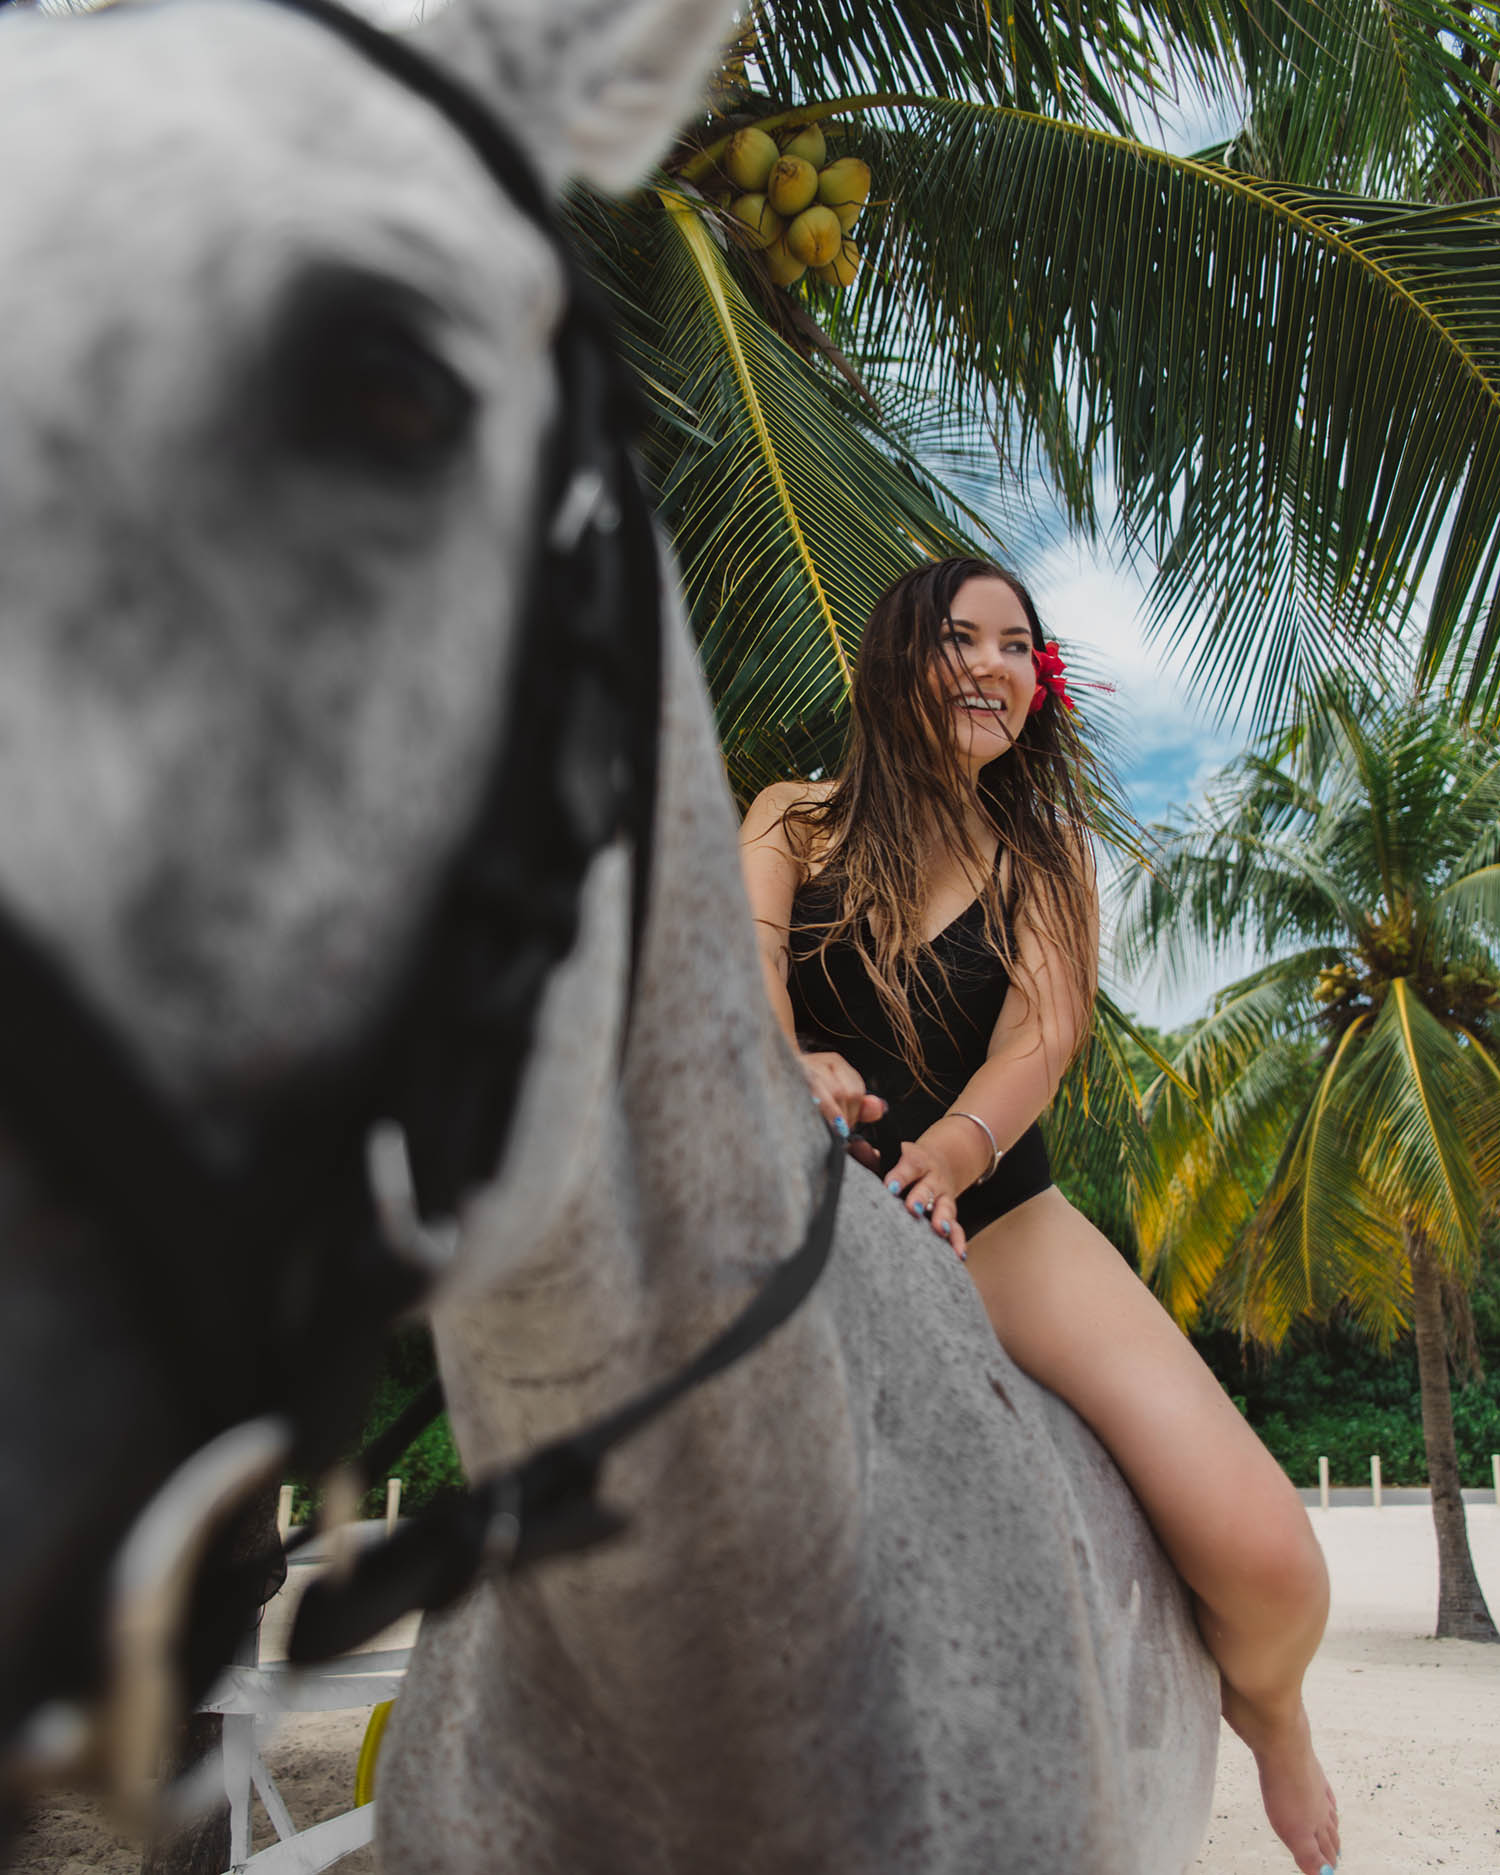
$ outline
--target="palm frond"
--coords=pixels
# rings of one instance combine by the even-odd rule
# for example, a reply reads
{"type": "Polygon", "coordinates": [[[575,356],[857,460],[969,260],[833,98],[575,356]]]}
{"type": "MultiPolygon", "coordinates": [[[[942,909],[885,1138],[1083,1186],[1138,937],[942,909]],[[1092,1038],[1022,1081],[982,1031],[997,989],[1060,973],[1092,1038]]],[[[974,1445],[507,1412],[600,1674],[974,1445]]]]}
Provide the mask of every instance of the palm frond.
{"type": "Polygon", "coordinates": [[[1477,1109],[1468,1116],[1469,1145],[1476,1173],[1491,1213],[1500,1212],[1500,1046],[1493,1035],[1481,1035],[1466,1026],[1459,1031],[1465,1043],[1474,1052],[1475,1078],[1480,1090],[1480,1101],[1477,1109]]]}
{"type": "Polygon", "coordinates": [[[1261,175],[1376,193],[1425,194],[1440,180],[1469,179],[1468,193],[1496,194],[1496,187],[1473,187],[1490,169],[1484,115],[1494,102],[1494,87],[1484,76],[1484,44],[1495,39],[1493,16],[1450,0],[1253,0],[1238,14],[1240,62],[1253,106],[1248,121],[1229,148],[1230,161],[1261,175]]]}
{"type": "MultiPolygon", "coordinates": [[[[1105,1103],[1093,1098],[1087,1106],[1066,1083],[1043,1120],[1043,1132],[1057,1185],[1126,1256],[1134,1257],[1136,1196],[1142,1173],[1145,1150],[1139,1116],[1127,1107],[1112,1119],[1104,1118],[1105,1103]]],[[[1099,1047],[1090,1050],[1080,1067],[1097,1089],[1100,1075],[1115,1072],[1099,1047]]]]}
{"type": "Polygon", "coordinates": [[[1336,1306],[1346,1306],[1374,1340],[1386,1346],[1405,1325],[1407,1278],[1399,1231],[1389,1207],[1363,1176],[1358,1112],[1352,1096],[1352,1078],[1368,1028],[1368,1017],[1350,1024],[1321,1065],[1313,1088],[1290,1124],[1274,1169],[1263,1183],[1252,1220],[1226,1260],[1219,1284],[1219,1300],[1245,1333],[1273,1349],[1281,1343],[1293,1322],[1302,1317],[1326,1318],[1336,1306]]]}
{"type": "Polygon", "coordinates": [[[1349,1086],[1360,1117],[1362,1175],[1381,1196],[1389,1217],[1412,1217],[1450,1272],[1470,1274],[1487,1195],[1472,1148],[1472,1118],[1486,1103],[1487,1092],[1456,1037],[1430,1015],[1405,979],[1392,980],[1386,1002],[1374,1022],[1349,1086]]]}
{"type": "Polygon", "coordinates": [[[1140,1026],[1104,992],[1099,993],[1088,1047],[1070,1067],[1049,1110],[1046,1122],[1047,1145],[1055,1166],[1083,1179],[1114,1217],[1126,1222],[1138,1211],[1142,1193],[1156,1181],[1157,1165],[1144,1121],[1143,1104],[1147,1088],[1162,1075],[1181,1084],[1175,1070],[1140,1026]]]}
{"type": "Polygon", "coordinates": [[[1500,859],[1481,866],[1450,881],[1437,895],[1436,909],[1457,928],[1472,928],[1488,935],[1492,941],[1500,938],[1500,859]]]}
{"type": "Polygon", "coordinates": [[[1288,833],[1272,839],[1261,838],[1253,814],[1237,822],[1209,811],[1181,816],[1177,824],[1153,829],[1160,842],[1150,867],[1125,880],[1116,940],[1122,957],[1134,969],[1151,959],[1177,975],[1188,974],[1239,940],[1252,940],[1263,953],[1276,951],[1290,941],[1313,939],[1320,948],[1332,944],[1358,924],[1360,913],[1347,885],[1312,846],[1288,833]]]}
{"type": "Polygon", "coordinates": [[[1247,673],[1260,672],[1262,718],[1277,705],[1276,672],[1263,656],[1268,598],[1291,595],[1274,619],[1275,656],[1326,672],[1329,632],[1356,638],[1407,614],[1429,575],[1435,589],[1425,656],[1429,669],[1465,660],[1471,702],[1500,692],[1500,672],[1480,643],[1500,569],[1500,270],[1493,265],[1500,208],[1415,206],[1269,182],[1050,118],[964,101],[905,102],[883,110],[869,98],[860,134],[876,175],[900,180],[883,220],[872,215],[865,283],[843,318],[848,343],[911,361],[925,356],[945,402],[978,418],[997,385],[1013,404],[1017,449],[1039,451],[1071,486],[1083,446],[1112,471],[1125,523],[1168,569],[1163,599],[1194,598],[1184,630],[1212,698],[1238,700],[1247,673]],[[1071,421],[1059,424],[1059,384],[1067,387],[1071,421]]]}
{"type": "Polygon", "coordinates": [[[1198,1076],[1204,1085],[1197,1099],[1157,1098],[1151,1111],[1150,1134],[1156,1161],[1156,1177],[1143,1186],[1137,1212],[1142,1271],[1175,1318],[1187,1327],[1222,1289],[1224,1272],[1252,1216],[1283,1135],[1287,1105],[1294,1104],[1307,1080],[1306,1052],[1284,1037],[1243,1060],[1234,1074],[1227,1059],[1201,1048],[1196,1064],[1179,1057],[1178,1069],[1198,1076]]]}
{"type": "Polygon", "coordinates": [[[1307,1079],[1306,1051],[1297,1040],[1283,985],[1265,981],[1221,1001],[1215,1012],[1194,1028],[1147,1091],[1144,1103],[1151,1155],[1149,1176],[1137,1181],[1137,1226],[1143,1274],[1178,1321],[1189,1325],[1218,1284],[1222,1266],[1253,1211],[1268,1165],[1273,1164],[1284,1128],[1283,1111],[1307,1079]]]}
{"type": "Polygon", "coordinates": [[[1251,1338],[1272,1349],[1281,1345],[1295,1319],[1327,1320],[1335,1308],[1344,1308],[1376,1344],[1388,1349],[1408,1324],[1409,1277],[1400,1249],[1400,1238],[1378,1196],[1361,1180],[1348,1155],[1336,1160],[1330,1149],[1341,1136],[1330,1128],[1320,1136],[1325,1162],[1317,1184],[1316,1223],[1325,1232],[1314,1264],[1304,1261],[1303,1183],[1313,1184],[1296,1159],[1286,1167],[1283,1178],[1263,1202],[1253,1232],[1248,1232],[1226,1265],[1221,1282],[1229,1311],[1251,1338]]]}
{"type": "Polygon", "coordinates": [[[704,203],[666,189],[623,214],[580,196],[573,205],[574,226],[590,267],[620,309],[626,348],[663,414],[648,438],[648,461],[661,513],[672,534],[719,721],[732,781],[742,797],[777,776],[831,766],[842,742],[848,685],[861,622],[887,583],[925,558],[989,546],[979,526],[967,532],[953,518],[964,506],[869,421],[848,385],[791,349],[747,297],[729,247],[704,203]]]}
{"type": "Polygon", "coordinates": [[[971,94],[1121,125],[1132,100],[1144,101],[1181,71],[1203,90],[1226,86],[1223,56],[1230,42],[1224,7],[1209,0],[1156,0],[1156,4],[1075,4],[1062,9],[1040,0],[1019,0],[1003,7],[935,0],[756,0],[754,63],[771,94],[800,102],[827,94],[826,88],[971,94]],[[1158,47],[1172,47],[1172,70],[1163,73],[1158,47]]]}
{"type": "Polygon", "coordinates": [[[1357,1176],[1347,1128],[1348,1106],[1344,1076],[1369,1018],[1351,1023],[1322,1067],[1314,1090],[1284,1148],[1232,1276],[1247,1326],[1255,1337],[1276,1346],[1300,1314],[1324,1314],[1346,1285],[1350,1245],[1376,1243],[1384,1252],[1390,1223],[1370,1203],[1357,1176]]]}
{"type": "Polygon", "coordinates": [[[1175,1060],[1197,1103],[1168,1088],[1147,1092],[1148,1123],[1167,1178],[1167,1197],[1147,1188],[1140,1207],[1143,1262],[1166,1257],[1167,1279],[1190,1304],[1221,1308],[1247,1332],[1275,1345],[1296,1318],[1344,1304],[1377,1340],[1388,1342],[1404,1323],[1410,1297],[1402,1224],[1417,1223],[1453,1276],[1469,1276],[1481,1222],[1500,1196],[1500,1050],[1492,1033],[1500,978],[1490,941],[1500,836],[1496,823],[1493,736],[1458,723],[1438,704],[1397,695],[1382,701],[1340,682],[1228,771],[1203,810],[1174,831],[1152,885],[1141,888],[1136,930],[1146,954],[1197,933],[1252,929],[1267,946],[1267,960],[1227,990],[1175,1060]],[[1201,1194],[1215,1230],[1232,1229],[1217,1264],[1191,1213],[1201,1194]],[[1171,1274],[1180,1239],[1185,1277],[1171,1274]],[[1314,1052],[1319,1060],[1310,1090],[1305,1070],[1314,1052]]]}

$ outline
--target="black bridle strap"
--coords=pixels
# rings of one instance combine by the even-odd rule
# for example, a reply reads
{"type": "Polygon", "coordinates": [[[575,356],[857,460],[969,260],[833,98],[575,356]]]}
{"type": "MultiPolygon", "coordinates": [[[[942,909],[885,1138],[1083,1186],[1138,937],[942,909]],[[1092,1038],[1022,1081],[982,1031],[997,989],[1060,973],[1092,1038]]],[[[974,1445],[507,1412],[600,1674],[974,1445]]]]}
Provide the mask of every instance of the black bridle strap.
{"type": "Polygon", "coordinates": [[[406,39],[355,14],[336,0],[266,0],[305,17],[339,37],[406,90],[425,101],[467,141],[506,197],[532,220],[550,232],[553,225],[552,212],[537,173],[500,126],[491,108],[459,78],[412,48],[406,39]]]}
{"type": "Polygon", "coordinates": [[[486,1574],[516,1572],[544,1557],[586,1549],[624,1530],[625,1520],[597,1498],[600,1468],[607,1455],[691,1392],[756,1348],[797,1310],[817,1282],[829,1258],[846,1156],[844,1143],[832,1137],[824,1165],[822,1189],[801,1246],[775,1269],[741,1313],[685,1366],[599,1420],[539,1449],[520,1462],[479,1482],[466,1493],[431,1506],[392,1539],[362,1553],[347,1578],[320,1577],[309,1587],[300,1604],[288,1651],[293,1664],[308,1665],[347,1653],[412,1609],[442,1609],[486,1574]]]}

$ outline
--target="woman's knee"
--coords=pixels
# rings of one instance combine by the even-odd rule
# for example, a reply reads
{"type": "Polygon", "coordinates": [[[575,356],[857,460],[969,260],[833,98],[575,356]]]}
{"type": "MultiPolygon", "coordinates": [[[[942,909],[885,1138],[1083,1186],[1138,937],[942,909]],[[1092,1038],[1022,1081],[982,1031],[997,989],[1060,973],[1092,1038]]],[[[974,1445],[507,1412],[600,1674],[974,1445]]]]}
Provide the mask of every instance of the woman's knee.
{"type": "Polygon", "coordinates": [[[1324,1555],[1296,1491],[1283,1479],[1285,1491],[1257,1494],[1257,1500],[1246,1505],[1225,1548],[1225,1568],[1236,1600],[1251,1601],[1297,1625],[1322,1625],[1329,1606],[1329,1579],[1324,1555]]]}

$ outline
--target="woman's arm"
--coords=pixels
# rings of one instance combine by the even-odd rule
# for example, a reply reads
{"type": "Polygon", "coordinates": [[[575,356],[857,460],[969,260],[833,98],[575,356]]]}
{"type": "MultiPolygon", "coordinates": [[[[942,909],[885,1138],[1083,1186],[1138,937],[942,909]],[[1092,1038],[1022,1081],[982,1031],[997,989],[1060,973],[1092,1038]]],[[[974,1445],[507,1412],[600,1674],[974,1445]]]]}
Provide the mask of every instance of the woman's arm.
{"type": "MultiPolygon", "coordinates": [[[[823,792],[816,784],[780,783],[765,789],[751,805],[741,828],[740,849],[743,875],[755,926],[763,979],[772,1010],[785,1035],[797,1046],[795,1020],[787,988],[791,911],[795,893],[808,875],[808,868],[794,848],[786,826],[786,810],[823,792]]],[[[861,1076],[839,1053],[827,1052],[798,1053],[816,1105],[828,1121],[847,1136],[854,1127],[876,1121],[885,1111],[886,1102],[867,1093],[861,1076]]]]}
{"type": "Polygon", "coordinates": [[[795,783],[777,783],[760,793],[746,814],[740,833],[741,865],[755,927],[762,974],[770,1004],[784,1033],[795,1043],[795,1023],[787,989],[790,917],[794,895],[806,877],[806,868],[793,850],[785,819],[787,810],[808,798],[806,789],[795,783]]]}
{"type": "MultiPolygon", "coordinates": [[[[986,1127],[1003,1155],[1048,1107],[1089,1021],[1093,1001],[1080,993],[1077,971],[1052,937],[1042,935],[1024,913],[1017,923],[1018,983],[1006,997],[985,1058],[944,1117],[907,1145],[886,1181],[900,1190],[909,1209],[927,1217],[938,1233],[963,1245],[954,1207],[958,1195],[987,1174],[994,1160],[986,1127]],[[964,1115],[977,1115],[983,1127],[964,1115]],[[919,1208],[931,1201],[930,1213],[919,1208]]],[[[1089,907],[1087,977],[1094,981],[1098,941],[1098,906],[1091,855],[1080,849],[1078,864],[1085,875],[1089,907]]]]}

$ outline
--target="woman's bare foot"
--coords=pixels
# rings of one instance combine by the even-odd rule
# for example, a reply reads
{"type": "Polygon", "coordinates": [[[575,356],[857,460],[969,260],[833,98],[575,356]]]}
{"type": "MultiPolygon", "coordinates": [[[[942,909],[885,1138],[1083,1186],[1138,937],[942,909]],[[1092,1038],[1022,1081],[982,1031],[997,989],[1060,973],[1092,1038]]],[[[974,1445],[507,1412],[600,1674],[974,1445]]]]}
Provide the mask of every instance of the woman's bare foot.
{"type": "Polygon", "coordinates": [[[1290,1851],[1302,1875],[1320,1875],[1337,1866],[1340,1849],[1336,1800],[1313,1750],[1307,1715],[1300,1701],[1288,1717],[1255,1708],[1225,1684],[1222,1709],[1228,1723],[1250,1748],[1256,1758],[1264,1807],[1272,1827],[1290,1851]]]}

